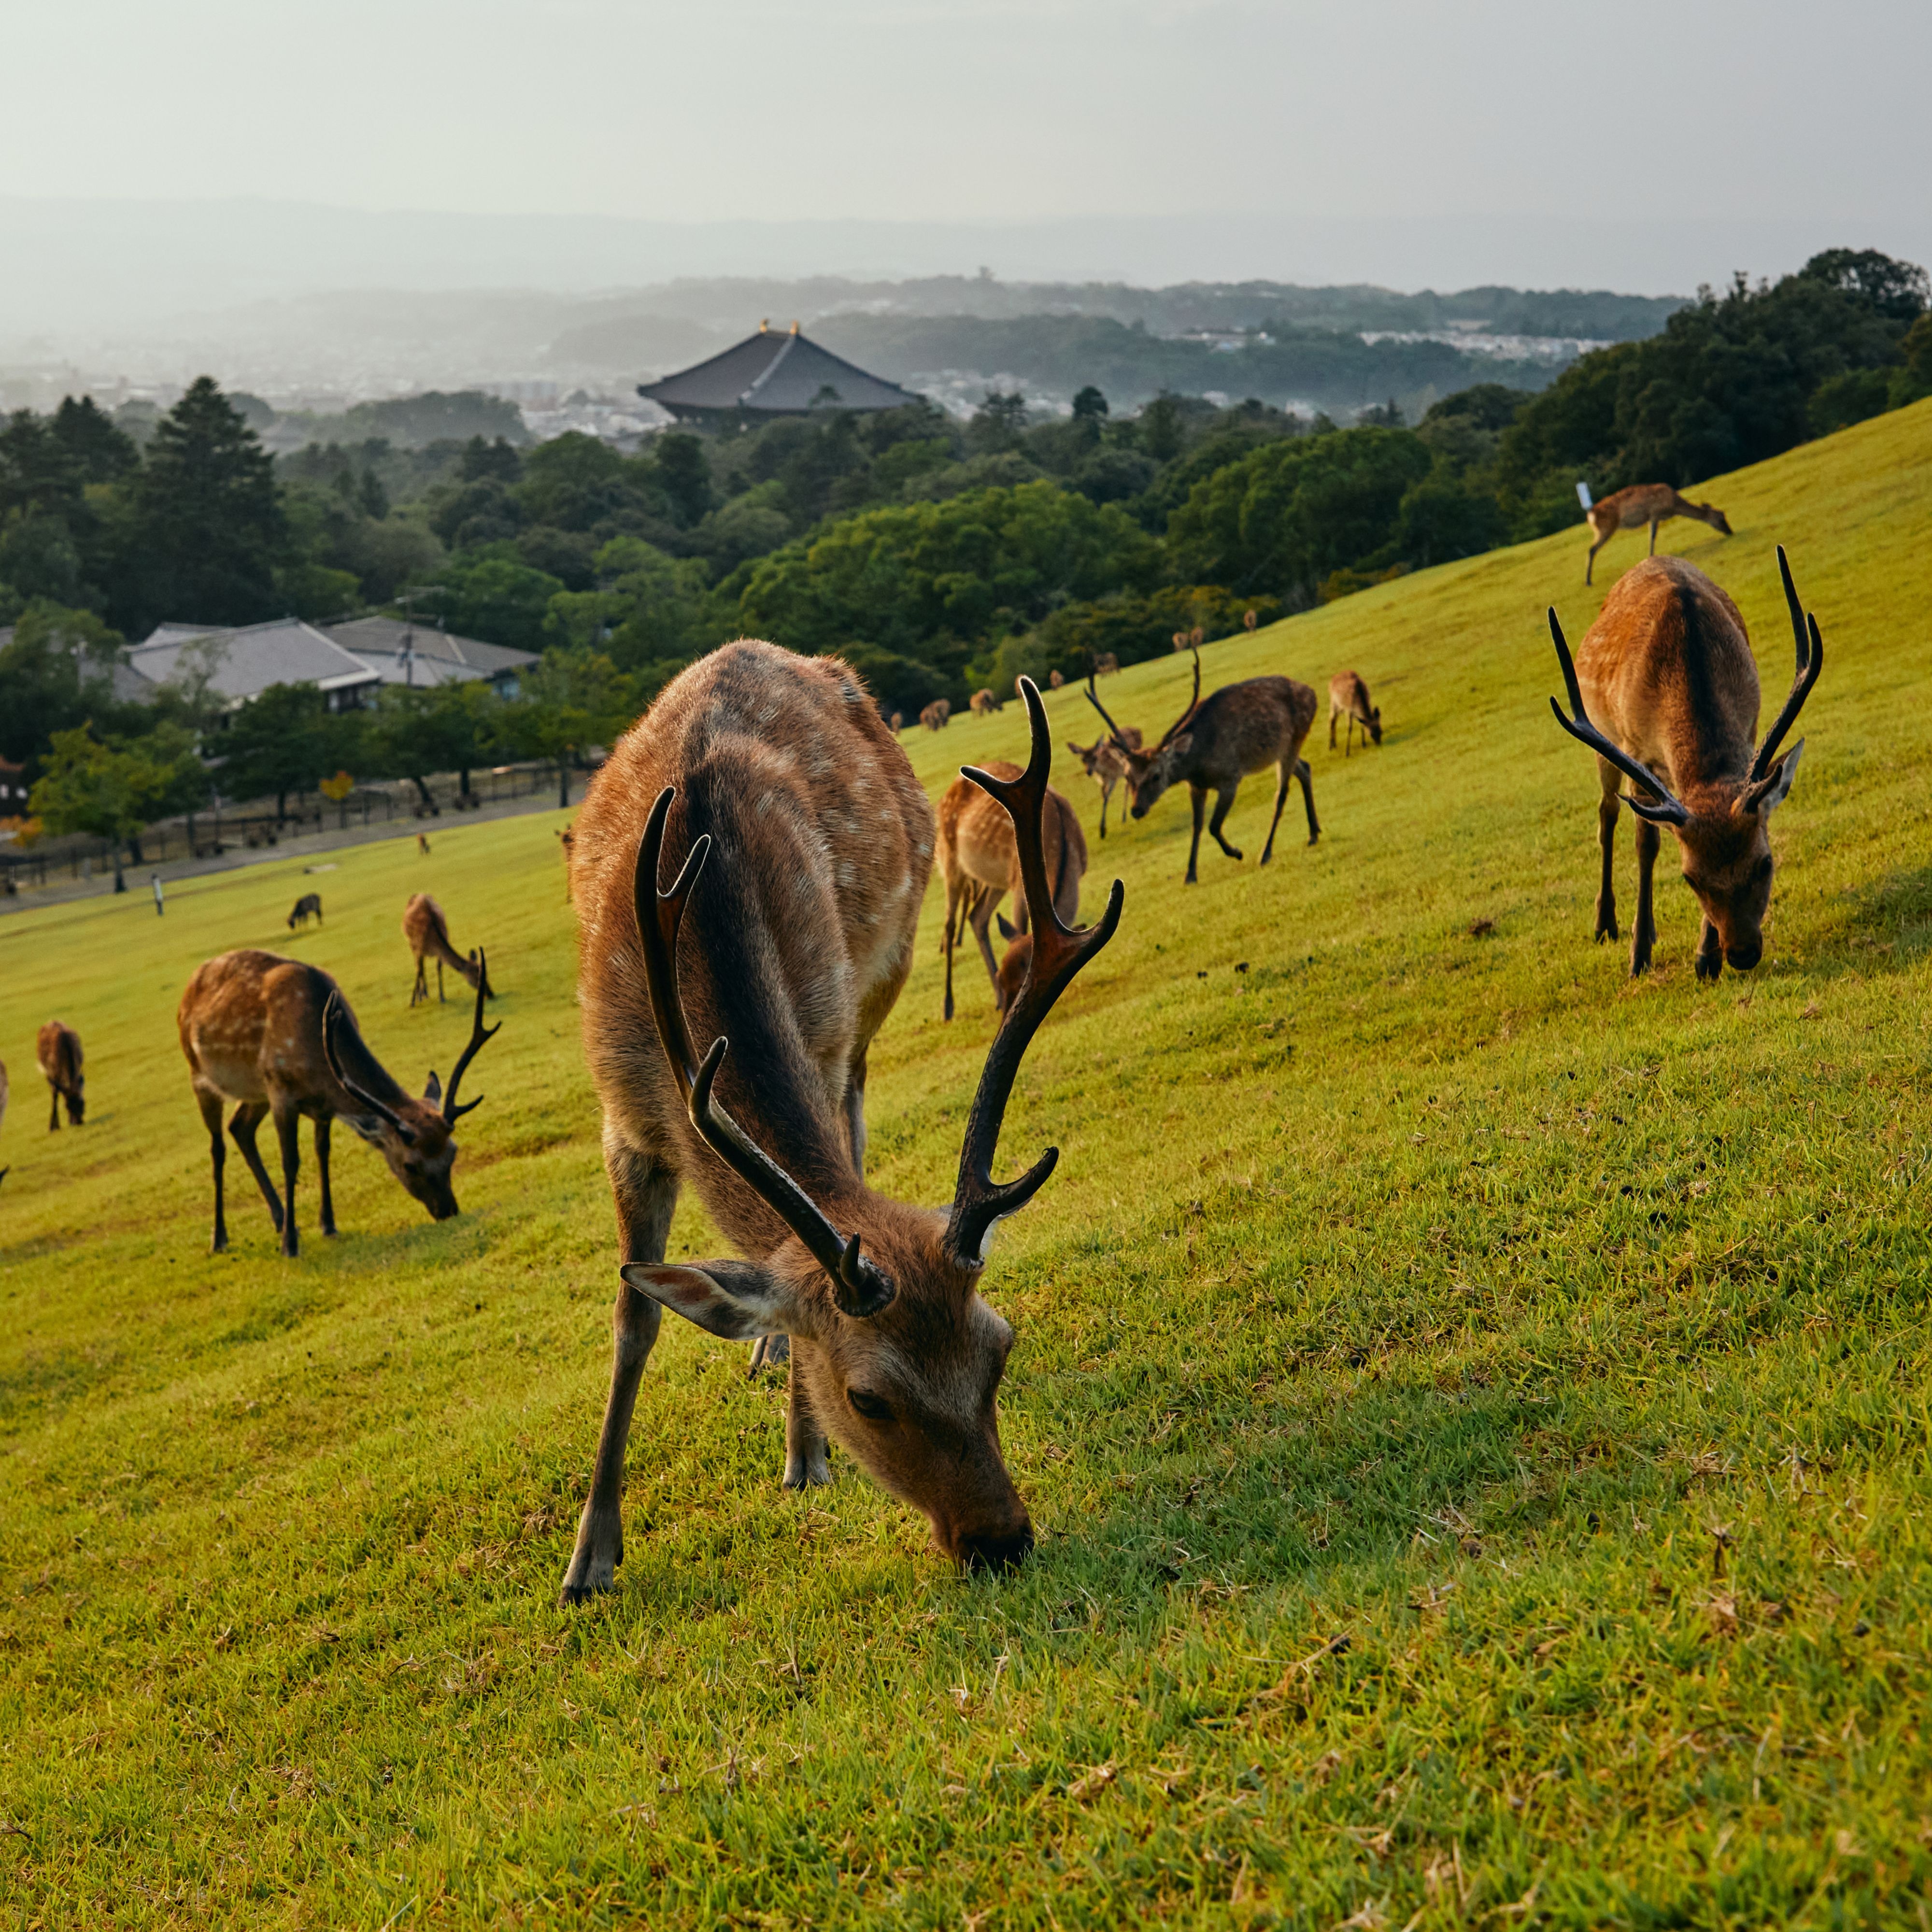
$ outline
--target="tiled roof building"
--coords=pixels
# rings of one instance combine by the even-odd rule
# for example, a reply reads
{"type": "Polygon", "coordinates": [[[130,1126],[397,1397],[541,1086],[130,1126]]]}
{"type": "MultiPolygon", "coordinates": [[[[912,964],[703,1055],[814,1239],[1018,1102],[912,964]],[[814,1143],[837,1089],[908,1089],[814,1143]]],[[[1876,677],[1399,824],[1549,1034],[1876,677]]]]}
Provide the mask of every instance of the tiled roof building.
{"type": "Polygon", "coordinates": [[[682,421],[715,422],[735,418],[886,410],[916,404],[922,398],[857,368],[803,337],[795,322],[789,333],[773,333],[762,322],[758,333],[704,362],[655,382],[638,385],[638,394],[669,410],[682,421]]]}

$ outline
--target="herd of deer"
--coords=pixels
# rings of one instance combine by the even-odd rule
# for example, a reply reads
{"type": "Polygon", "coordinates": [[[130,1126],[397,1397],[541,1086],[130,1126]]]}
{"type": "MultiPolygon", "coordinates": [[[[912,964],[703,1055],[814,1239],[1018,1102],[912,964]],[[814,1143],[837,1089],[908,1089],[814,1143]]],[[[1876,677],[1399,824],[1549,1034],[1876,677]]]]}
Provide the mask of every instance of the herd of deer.
{"type": "MultiPolygon", "coordinates": [[[[1088,849],[1074,808],[1048,784],[1052,748],[1040,689],[1017,680],[1029,724],[1029,763],[964,768],[934,812],[888,722],[843,663],[740,640],[682,671],[616,746],[563,842],[570,895],[578,908],[583,1043],[599,1095],[620,1249],[611,1378],[590,1485],[560,1599],[574,1604],[610,1588],[623,1552],[621,1504],[626,1446],[642,1372],[668,1309],[718,1337],[758,1341],[753,1364],[790,1355],[784,1486],[826,1484],[830,1442],[928,1519],[937,1546],[965,1567],[1007,1568],[1033,1546],[1030,1518],[1002,1459],[996,1402],[1014,1333],[980,1292],[998,1223],[1024,1207],[1055,1168],[1057,1148],[1004,1184],[992,1172],[1004,1113],[1027,1048],[1061,993],[1114,936],[1124,895],[1118,880],[1096,924],[1075,926],[1088,849]],[[998,1022],[965,1125],[954,1198],[944,1208],[903,1202],[867,1184],[865,1100],[868,1048],[909,980],[921,908],[935,856],[945,884],[946,1018],[952,1018],[952,950],[971,930],[994,988],[998,1022]],[[692,1186],[736,1254],[671,1264],[666,1247],[680,1189],[692,1186]],[[1003,897],[1016,914],[996,962],[988,929],[1003,897]]],[[[1557,720],[1598,756],[1602,870],[1596,936],[1617,937],[1610,852],[1620,803],[1636,813],[1639,882],[1630,966],[1645,970],[1655,940],[1651,884],[1663,825],[1672,829],[1704,914],[1698,976],[1756,964],[1772,870],[1767,823],[1790,789],[1802,745],[1780,748],[1822,670],[1822,640],[1778,553],[1796,646],[1794,685],[1769,732],[1756,742],[1760,688],[1743,621],[1730,597],[1688,562],[1651,556],[1618,582],[1573,658],[1552,608],[1549,623],[1571,707],[1557,720]]],[[[323,1233],[334,1232],[328,1168],[330,1124],[343,1118],[437,1220],[458,1211],[450,1182],[460,1079],[486,1041],[487,960],[456,950],[435,901],[416,895],[404,922],[417,966],[411,1004],[428,998],[427,961],[453,969],[476,992],[471,1036],[444,1090],[433,1072],[421,1099],[406,1094],[374,1058],[334,980],[314,965],[250,949],[211,959],[189,981],[178,1022],[214,1165],[215,1250],[224,1248],[223,1115],[293,1256],[298,1125],[313,1121],[323,1233]],[[254,1142],[272,1115],[281,1148],[279,1195],[254,1142]]],[[[1222,829],[1243,776],[1272,768],[1276,796],[1260,862],[1267,864],[1292,782],[1302,785],[1311,845],[1320,836],[1304,746],[1317,714],[1315,692],[1286,676],[1248,678],[1202,696],[1197,639],[1191,700],[1153,748],[1086,691],[1106,730],[1090,745],[1068,746],[1101,790],[1101,834],[1116,784],[1137,821],[1171,788],[1188,786],[1193,820],[1186,879],[1195,882],[1202,826],[1237,860],[1222,829]]],[[[56,1022],[40,1032],[40,1067],[75,1124],[83,1118],[80,1041],[56,1022]]],[[[1329,721],[1381,743],[1381,715],[1358,675],[1331,681],[1329,721]]],[[[321,916],[312,894],[290,916],[321,916]]]]}

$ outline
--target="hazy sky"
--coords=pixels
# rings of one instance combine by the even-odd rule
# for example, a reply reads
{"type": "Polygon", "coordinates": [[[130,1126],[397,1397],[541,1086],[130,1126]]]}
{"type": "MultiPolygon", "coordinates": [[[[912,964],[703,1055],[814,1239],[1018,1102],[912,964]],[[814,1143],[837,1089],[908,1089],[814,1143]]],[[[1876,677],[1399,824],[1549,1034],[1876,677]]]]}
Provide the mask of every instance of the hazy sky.
{"type": "Polygon", "coordinates": [[[8,100],[0,118],[0,194],[91,197],[287,197],[355,207],[722,219],[827,217],[949,221],[1218,212],[1308,217],[1480,214],[1800,218],[1919,226],[1932,190],[1932,7],[1924,0],[1682,0],[1675,6],[1360,0],[1336,4],[1047,0],[691,0],[678,6],[586,0],[6,0],[0,35],[8,100]]]}

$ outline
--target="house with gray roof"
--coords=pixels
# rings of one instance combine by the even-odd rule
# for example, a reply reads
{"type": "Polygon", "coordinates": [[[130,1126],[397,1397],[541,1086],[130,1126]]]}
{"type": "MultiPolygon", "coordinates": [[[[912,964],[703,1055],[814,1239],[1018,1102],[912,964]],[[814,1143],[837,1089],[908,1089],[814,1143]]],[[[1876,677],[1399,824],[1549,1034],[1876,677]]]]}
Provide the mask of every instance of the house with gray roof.
{"type": "Polygon", "coordinates": [[[380,671],[382,682],[422,687],[483,680],[506,698],[517,695],[520,674],[540,660],[536,653],[455,635],[442,629],[384,616],[372,616],[332,623],[320,627],[332,640],[380,671]]]}
{"type": "Polygon", "coordinates": [[[206,676],[208,687],[232,710],[275,685],[310,683],[323,692],[331,710],[351,710],[370,701],[383,680],[380,670],[304,621],[290,616],[248,626],[201,628],[181,624],[164,624],[126,653],[127,664],[146,682],[148,691],[185,676],[206,676]]]}
{"type": "Polygon", "coordinates": [[[795,322],[788,333],[774,333],[762,321],[758,332],[725,351],[685,370],[638,388],[638,394],[665,408],[681,421],[715,424],[776,416],[888,410],[917,404],[922,398],[868,373],[804,338],[795,322]]]}

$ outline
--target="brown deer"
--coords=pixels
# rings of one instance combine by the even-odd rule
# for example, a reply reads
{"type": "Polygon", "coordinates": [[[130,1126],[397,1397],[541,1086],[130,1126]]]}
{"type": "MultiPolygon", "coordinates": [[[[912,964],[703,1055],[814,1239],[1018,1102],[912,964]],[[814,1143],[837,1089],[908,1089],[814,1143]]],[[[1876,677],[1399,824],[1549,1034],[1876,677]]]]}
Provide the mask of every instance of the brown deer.
{"type": "Polygon", "coordinates": [[[1380,706],[1370,706],[1369,689],[1358,673],[1349,670],[1336,674],[1330,683],[1330,744],[1331,750],[1336,748],[1336,723],[1340,716],[1347,718],[1343,746],[1345,760],[1349,754],[1349,744],[1355,727],[1359,724],[1366,738],[1379,746],[1382,739],[1380,706]]]}
{"type": "Polygon", "coordinates": [[[1658,530],[1661,522],[1680,516],[1701,520],[1728,537],[1733,533],[1724,512],[1707,504],[1694,503],[1682,496],[1671,485],[1631,485],[1595,502],[1586,513],[1586,520],[1595,538],[1586,560],[1586,585],[1592,582],[1594,556],[1617,532],[1649,526],[1649,556],[1654,556],[1658,530]]]}
{"type": "Polygon", "coordinates": [[[1065,681],[1062,673],[1058,668],[1049,671],[1048,682],[1049,688],[1058,690],[1062,688],[1065,681]]]}
{"type": "Polygon", "coordinates": [[[1304,791],[1311,846],[1318,840],[1320,830],[1312,800],[1312,772],[1300,752],[1317,712],[1313,689],[1285,676],[1265,676],[1224,686],[1203,701],[1199,698],[1200,665],[1196,650],[1193,700],[1152,752],[1130,748],[1098,700],[1090,677],[1087,695],[1108,726],[1114,745],[1126,760],[1130,816],[1138,822],[1172,785],[1184,782],[1190,786],[1192,808],[1192,835],[1185,883],[1198,883],[1198,856],[1208,793],[1216,794],[1216,806],[1207,829],[1226,854],[1238,862],[1244,855],[1226,841],[1222,830],[1244,776],[1273,766],[1279,778],[1273,816],[1260,863],[1268,865],[1291,779],[1298,779],[1304,791]]]}
{"type": "Polygon", "coordinates": [[[1095,658],[1091,676],[1117,674],[1120,669],[1117,653],[1109,652],[1100,654],[1095,658]]]}
{"type": "Polygon", "coordinates": [[[604,1150],[616,1205],[622,1259],[610,1388],[591,1486],[560,1598],[570,1604],[610,1588],[622,1553],[621,1505],[625,1448],[640,1378],[666,1306],[722,1338],[788,1335],[792,1346],[784,1485],[825,1483],[829,1436],[886,1489],[927,1516],[939,1548],[964,1566],[1008,1567],[1030,1550],[1032,1527],[1001,1458],[995,1400],[1013,1333],[978,1294],[995,1223],[1023,1208],[1054,1168],[1054,1152],[1006,1184],[990,1178],[1001,1119],[1026,1047],[1058,997],[1116,930],[1123,893],[1118,883],[1100,923],[1072,934],[1052,914],[1041,832],[1050,752],[1041,700],[1028,685],[1033,758],[1018,783],[982,778],[1015,817],[1036,946],[1034,972],[994,1040],[970,1114],[950,1213],[904,1203],[872,1191],[862,1178],[866,1050],[908,978],[934,836],[932,811],[907,760],[845,665],[747,640],[727,646],[681,674],[614,749],[584,808],[580,999],[587,1054],[604,1106],[604,1150]],[[665,1245],[680,1185],[688,1180],[741,1258],[666,1264],[665,1245]]]}
{"type": "Polygon", "coordinates": [[[252,948],[221,955],[198,968],[185,989],[176,1016],[182,1045],[210,1142],[215,1211],[212,1252],[228,1246],[224,1202],[223,1105],[236,1103],[228,1129],[262,1194],[286,1257],[299,1252],[294,1207],[300,1119],[312,1120],[320,1188],[320,1227],[325,1237],[335,1234],[329,1170],[332,1121],[338,1115],[383,1155],[396,1179],[438,1221],[458,1213],[450,1176],[458,1150],[452,1137],[457,1120],[482,1102],[458,1102],[460,1081],[481,1048],[500,1028],[482,1026],[483,991],[478,992],[472,1034],[444,1090],[432,1070],[422,1100],[405,1094],[366,1046],[334,980],[316,967],[252,948]],[[285,1198],[278,1196],[256,1144],[260,1121],[272,1114],[280,1144],[285,1198]]]}
{"type": "Polygon", "coordinates": [[[466,958],[454,949],[449,939],[446,916],[438,902],[430,896],[421,892],[412,895],[406,904],[401,928],[416,958],[416,976],[410,1004],[412,1006],[428,999],[426,961],[433,956],[436,963],[438,1003],[445,1003],[443,973],[446,964],[482,994],[494,998],[479,952],[472,948],[466,958]]]}
{"type": "Polygon", "coordinates": [[[1816,620],[1802,610],[1782,546],[1777,554],[1796,642],[1796,673],[1784,706],[1755,750],[1760,687],[1745,627],[1732,599],[1699,570],[1676,557],[1646,559],[1618,580],[1573,661],[1553,608],[1548,619],[1574,715],[1551,704],[1563,728],[1598,753],[1601,874],[1594,933],[1598,941],[1618,938],[1612,879],[1612,848],[1621,778],[1629,778],[1642,793],[1622,795],[1637,818],[1638,893],[1630,958],[1633,976],[1647,970],[1655,940],[1652,878],[1664,825],[1679,842],[1684,879],[1698,897],[1704,916],[1695,967],[1699,980],[1717,980],[1725,962],[1742,972],[1759,963],[1774,866],[1768,835],[1769,817],[1790,791],[1804,741],[1779,755],[1779,748],[1815,685],[1822,668],[1822,640],[1816,620]]]}
{"type": "Polygon", "coordinates": [[[59,1130],[61,1103],[65,1101],[70,1125],[78,1126],[84,1123],[85,1100],[82,1048],[78,1033],[58,1021],[50,1021],[40,1028],[37,1037],[37,1057],[40,1070],[50,1087],[50,1132],[59,1130]]]}
{"type": "Polygon", "coordinates": [[[320,894],[312,892],[298,897],[286,922],[289,929],[292,931],[304,927],[308,920],[312,916],[320,926],[322,922],[322,907],[320,894]]]}
{"type": "Polygon", "coordinates": [[[426,833],[420,830],[417,835],[417,846],[419,856],[428,856],[431,855],[431,846],[426,833]]]}
{"type": "Polygon", "coordinates": [[[936,731],[946,727],[949,722],[951,709],[949,700],[942,698],[932,701],[922,708],[920,714],[920,723],[929,730],[936,731]]]}
{"type": "MultiPolygon", "coordinates": [[[[1069,739],[1066,748],[1081,761],[1084,773],[1100,786],[1102,799],[1098,835],[1103,839],[1106,836],[1107,811],[1115,785],[1126,776],[1128,768],[1125,755],[1112,738],[1103,734],[1090,747],[1083,747],[1069,739]]],[[[1142,744],[1142,735],[1138,727],[1121,727],[1119,736],[1131,748],[1138,749],[1142,744]]]]}
{"type": "Polygon", "coordinates": [[[902,712],[896,710],[892,713],[890,722],[890,728],[896,736],[902,730],[904,724],[904,716],[902,712]]]}
{"type": "Polygon", "coordinates": [[[969,704],[970,711],[976,716],[992,716],[1003,708],[1002,703],[990,688],[982,688],[971,695],[969,704]]]}
{"type": "MultiPolygon", "coordinates": [[[[1020,934],[1030,926],[1017,844],[1010,814],[974,778],[964,776],[955,780],[942,798],[938,814],[938,860],[947,895],[942,944],[946,966],[944,1018],[953,1018],[952,949],[970,926],[998,998],[1002,989],[1001,968],[995,962],[988,932],[999,900],[1010,892],[1014,897],[1020,934]]],[[[1043,852],[1056,914],[1070,927],[1077,915],[1081,883],[1088,865],[1088,849],[1073,808],[1063,796],[1049,786],[1042,822],[1043,852]]],[[[1004,783],[1016,782],[1023,776],[1020,767],[1002,760],[989,760],[982,770],[1004,783]]]]}

